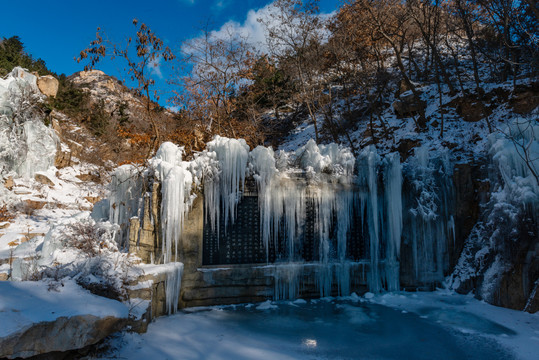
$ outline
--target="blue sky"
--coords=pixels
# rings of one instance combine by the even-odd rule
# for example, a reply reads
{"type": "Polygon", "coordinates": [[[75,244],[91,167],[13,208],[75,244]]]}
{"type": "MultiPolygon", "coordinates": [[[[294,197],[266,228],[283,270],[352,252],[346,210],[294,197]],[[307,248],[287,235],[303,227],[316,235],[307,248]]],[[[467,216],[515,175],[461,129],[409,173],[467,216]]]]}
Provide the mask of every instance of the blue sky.
{"type": "MultiPolygon", "coordinates": [[[[96,28],[101,26],[115,41],[120,41],[133,33],[132,19],[137,18],[146,24],[171,46],[177,45],[180,41],[195,36],[200,25],[210,19],[217,29],[230,19],[242,23],[249,10],[261,8],[272,2],[265,0],[141,0],[123,1],[105,0],[81,1],[77,0],[59,1],[52,0],[46,1],[27,0],[23,2],[11,1],[1,4],[3,16],[0,22],[0,37],[20,36],[28,52],[44,60],[54,72],[70,74],[82,68],[72,59],[95,38],[96,28]]],[[[339,0],[321,0],[320,7],[325,12],[331,12],[339,6],[339,0]]]]}
{"type": "MultiPolygon", "coordinates": [[[[136,18],[145,23],[172,48],[178,48],[181,41],[196,36],[202,24],[210,20],[216,30],[229,20],[243,24],[249,11],[260,9],[273,1],[267,0],[136,0],[129,1],[101,0],[86,1],[72,0],[59,1],[53,0],[45,1],[27,0],[23,2],[11,1],[1,4],[2,16],[0,22],[0,36],[8,38],[15,35],[20,36],[27,51],[37,58],[42,58],[53,72],[69,74],[82,70],[83,66],[72,59],[94,39],[97,27],[102,27],[115,42],[120,42],[133,34],[132,18],[136,18]]],[[[121,79],[125,79],[124,64],[118,60],[97,66],[102,70],[121,79]]],[[[327,13],[334,11],[339,5],[339,0],[320,0],[321,11],[327,13]]],[[[163,84],[164,79],[155,79],[163,84]]]]}

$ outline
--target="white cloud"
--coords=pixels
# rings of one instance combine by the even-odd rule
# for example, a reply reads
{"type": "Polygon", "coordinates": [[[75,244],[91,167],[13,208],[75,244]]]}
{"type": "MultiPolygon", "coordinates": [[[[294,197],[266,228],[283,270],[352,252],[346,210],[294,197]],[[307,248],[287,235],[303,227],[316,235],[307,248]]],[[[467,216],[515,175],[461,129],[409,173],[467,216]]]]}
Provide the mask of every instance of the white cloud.
{"type": "Polygon", "coordinates": [[[220,29],[212,32],[213,36],[218,37],[227,38],[228,34],[232,33],[247,39],[247,41],[257,48],[259,50],[263,52],[267,52],[267,45],[265,40],[266,36],[265,27],[257,20],[260,18],[269,18],[271,3],[262,8],[257,10],[249,10],[243,24],[235,21],[229,21],[222,25],[220,29]]]}
{"type": "Polygon", "coordinates": [[[213,3],[212,9],[215,11],[219,11],[229,6],[230,4],[230,0],[219,0],[213,3]]]}
{"type": "Polygon", "coordinates": [[[150,73],[150,74],[154,75],[160,79],[163,79],[163,75],[161,69],[161,57],[156,57],[154,60],[149,63],[150,73]]]}
{"type": "MultiPolygon", "coordinates": [[[[230,34],[235,34],[244,38],[258,50],[264,53],[268,53],[268,46],[266,40],[266,33],[265,26],[257,20],[262,18],[264,22],[272,21],[274,22],[279,21],[271,17],[271,11],[275,11],[271,3],[260,9],[253,9],[249,10],[243,24],[236,21],[229,21],[222,25],[220,29],[212,32],[212,36],[224,38],[228,38],[230,34]]],[[[321,19],[326,19],[334,15],[335,11],[329,14],[320,14],[321,19]]]]}
{"type": "Polygon", "coordinates": [[[176,105],[174,106],[167,106],[167,109],[172,112],[177,114],[178,113],[180,112],[181,108],[181,107],[176,105]]]}

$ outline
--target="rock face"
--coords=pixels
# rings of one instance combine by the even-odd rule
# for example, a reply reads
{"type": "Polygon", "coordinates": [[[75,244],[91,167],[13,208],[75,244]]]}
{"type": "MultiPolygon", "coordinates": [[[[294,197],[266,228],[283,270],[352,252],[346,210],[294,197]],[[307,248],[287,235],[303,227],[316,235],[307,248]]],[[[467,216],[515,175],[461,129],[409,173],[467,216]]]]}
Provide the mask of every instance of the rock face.
{"type": "Polygon", "coordinates": [[[80,315],[71,317],[59,317],[56,321],[36,323],[25,329],[19,332],[0,339],[0,358],[25,358],[56,351],[65,351],[79,349],[98,342],[107,336],[117,331],[121,330],[126,323],[126,319],[119,319],[111,316],[103,318],[100,318],[93,315],[80,315]]]}
{"type": "Polygon", "coordinates": [[[37,85],[40,91],[45,95],[49,97],[56,97],[58,90],[59,85],[59,81],[57,79],[50,75],[44,75],[46,76],[42,76],[37,79],[37,85]]]}
{"type": "Polygon", "coordinates": [[[141,218],[134,217],[130,219],[129,238],[130,248],[130,252],[141,258],[144,263],[151,263],[153,259],[160,259],[162,246],[158,236],[159,232],[160,218],[159,210],[160,206],[160,196],[161,188],[159,182],[154,182],[151,187],[151,195],[144,198],[144,212],[141,218]]]}

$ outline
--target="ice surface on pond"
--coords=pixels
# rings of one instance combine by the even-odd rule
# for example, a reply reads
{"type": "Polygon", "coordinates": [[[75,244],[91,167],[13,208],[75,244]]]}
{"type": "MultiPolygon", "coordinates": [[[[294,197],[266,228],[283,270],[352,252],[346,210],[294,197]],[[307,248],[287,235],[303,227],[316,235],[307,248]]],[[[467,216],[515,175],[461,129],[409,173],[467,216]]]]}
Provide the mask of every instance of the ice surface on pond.
{"type": "MultiPolygon", "coordinates": [[[[150,324],[146,334],[127,334],[117,341],[117,350],[109,357],[120,357],[132,359],[161,358],[201,359],[375,359],[534,359],[534,347],[538,341],[531,338],[537,325],[534,315],[522,314],[506,309],[500,309],[461,297],[454,297],[463,302],[450,305],[442,303],[436,298],[432,299],[418,296],[396,294],[391,297],[372,296],[369,300],[355,296],[345,300],[326,299],[322,301],[266,302],[255,304],[204,308],[180,313],[171,317],[160,318],[150,324]],[[470,306],[479,314],[467,318],[470,306]],[[388,301],[388,306],[378,305],[383,301],[388,301]],[[502,326],[500,321],[510,319],[502,326]]],[[[453,299],[447,295],[446,300],[453,299]]]]}

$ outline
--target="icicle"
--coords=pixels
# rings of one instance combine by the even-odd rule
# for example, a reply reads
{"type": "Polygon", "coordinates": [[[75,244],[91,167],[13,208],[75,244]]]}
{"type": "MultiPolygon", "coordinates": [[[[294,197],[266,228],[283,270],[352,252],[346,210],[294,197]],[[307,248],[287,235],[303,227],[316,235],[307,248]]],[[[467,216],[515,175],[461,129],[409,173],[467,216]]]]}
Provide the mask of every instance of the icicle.
{"type": "Polygon", "coordinates": [[[212,230],[219,232],[220,207],[222,206],[226,231],[229,222],[234,223],[236,212],[237,203],[241,197],[240,184],[243,191],[244,186],[249,152],[249,147],[243,139],[231,139],[217,136],[207,144],[208,150],[215,153],[220,166],[218,178],[214,178],[205,182],[205,201],[212,230]]]}
{"type": "Polygon", "coordinates": [[[349,262],[341,262],[335,264],[335,274],[338,290],[338,296],[346,296],[350,295],[350,288],[351,276],[352,264],[349,262]]]}
{"type": "Polygon", "coordinates": [[[303,273],[303,264],[291,263],[287,264],[280,264],[275,266],[273,270],[274,284],[274,300],[291,300],[298,297],[300,285],[300,279],[303,273]]]}
{"type": "MultiPolygon", "coordinates": [[[[262,237],[262,241],[266,250],[266,261],[269,257],[269,240],[272,227],[272,218],[276,217],[280,218],[281,213],[275,214],[281,209],[279,205],[274,203],[273,199],[278,198],[280,194],[273,194],[272,184],[277,173],[273,149],[258,146],[249,154],[251,171],[257,184],[260,219],[260,224],[262,237]]],[[[274,229],[273,233],[278,234],[278,229],[274,229]]],[[[275,237],[275,242],[278,240],[275,237]]]]}
{"type": "Polygon", "coordinates": [[[451,215],[449,220],[447,223],[447,227],[450,238],[452,240],[452,244],[456,243],[455,242],[455,222],[454,217],[455,216],[451,215]]]}
{"type": "Polygon", "coordinates": [[[167,313],[170,315],[176,313],[178,308],[179,297],[180,295],[182,278],[184,266],[182,263],[171,263],[167,265],[165,284],[165,301],[167,309],[167,313]]]}
{"type": "Polygon", "coordinates": [[[336,214],[337,224],[337,253],[338,261],[343,262],[346,260],[347,246],[347,241],[350,234],[352,224],[352,220],[355,203],[357,199],[354,189],[349,186],[347,186],[337,192],[334,205],[336,214]]]}
{"type": "Polygon", "coordinates": [[[408,176],[413,186],[413,192],[410,200],[414,206],[410,208],[411,239],[415,280],[426,285],[444,280],[444,270],[448,265],[446,258],[447,247],[453,233],[448,229],[451,225],[453,189],[452,178],[452,166],[447,152],[438,153],[436,157],[431,157],[428,148],[424,146],[415,149],[415,156],[408,161],[408,176]]]}
{"type": "Polygon", "coordinates": [[[178,241],[180,237],[185,217],[188,213],[192,179],[191,174],[182,167],[181,157],[183,149],[169,142],[162,144],[156,155],[155,164],[161,184],[162,201],[161,206],[162,246],[163,260],[165,264],[173,260],[172,256],[174,250],[174,260],[178,260],[178,241]]]}
{"type": "Polygon", "coordinates": [[[390,153],[385,158],[385,170],[384,175],[385,195],[386,199],[385,203],[387,216],[387,229],[386,260],[385,264],[386,270],[386,278],[387,290],[392,291],[398,291],[400,287],[399,284],[399,267],[398,263],[400,255],[400,246],[403,222],[402,213],[402,167],[400,163],[400,158],[398,153],[390,153]]]}
{"type": "Polygon", "coordinates": [[[325,263],[319,263],[317,267],[317,271],[316,284],[318,288],[320,293],[320,297],[327,297],[331,296],[333,273],[331,264],[325,263]]]}
{"type": "Polygon", "coordinates": [[[370,262],[371,266],[369,278],[369,289],[373,292],[379,292],[381,289],[381,280],[379,268],[380,255],[379,220],[377,176],[377,169],[380,159],[375,147],[371,145],[363,150],[359,156],[359,161],[360,165],[358,177],[361,185],[368,188],[367,208],[369,236],[370,242],[369,246],[370,252],[370,262]]]}

